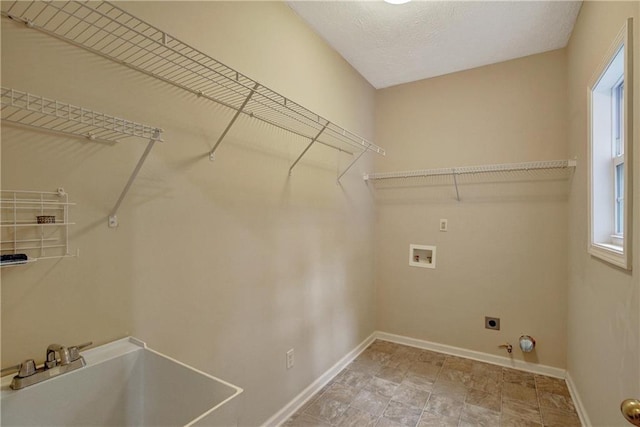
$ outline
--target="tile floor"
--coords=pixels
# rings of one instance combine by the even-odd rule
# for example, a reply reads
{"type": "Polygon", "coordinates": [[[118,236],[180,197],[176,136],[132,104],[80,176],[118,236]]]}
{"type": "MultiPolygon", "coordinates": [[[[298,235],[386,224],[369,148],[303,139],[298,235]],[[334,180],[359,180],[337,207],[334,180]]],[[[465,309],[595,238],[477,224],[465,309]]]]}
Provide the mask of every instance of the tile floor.
{"type": "Polygon", "coordinates": [[[384,341],[377,340],[289,419],[284,423],[283,427],[314,426],[373,426],[384,427],[471,426],[581,426],[580,422],[564,380],[534,374],[384,341]]]}

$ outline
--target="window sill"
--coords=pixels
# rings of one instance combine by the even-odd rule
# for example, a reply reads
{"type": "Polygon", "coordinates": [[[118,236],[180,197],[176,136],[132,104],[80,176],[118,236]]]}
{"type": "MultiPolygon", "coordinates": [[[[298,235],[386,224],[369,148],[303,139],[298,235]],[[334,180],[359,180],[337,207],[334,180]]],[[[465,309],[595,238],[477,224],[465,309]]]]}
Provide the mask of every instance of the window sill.
{"type": "Polygon", "coordinates": [[[612,235],[611,236],[611,245],[614,246],[619,247],[621,251],[623,251],[624,239],[624,235],[614,234],[612,235]]]}
{"type": "Polygon", "coordinates": [[[622,255],[624,252],[623,246],[611,243],[597,243],[593,245],[602,249],[614,252],[614,253],[622,255]]]}
{"type": "Polygon", "coordinates": [[[625,255],[623,246],[620,246],[609,243],[594,243],[590,245],[588,252],[593,256],[602,259],[602,260],[622,268],[629,270],[632,270],[626,253],[625,255]]]}

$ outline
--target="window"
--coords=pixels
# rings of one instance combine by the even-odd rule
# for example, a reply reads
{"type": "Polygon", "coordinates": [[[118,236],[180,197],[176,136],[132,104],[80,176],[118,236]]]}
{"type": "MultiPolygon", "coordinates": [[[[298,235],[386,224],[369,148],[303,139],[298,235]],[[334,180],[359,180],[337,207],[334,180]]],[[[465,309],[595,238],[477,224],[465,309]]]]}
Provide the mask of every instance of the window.
{"type": "Polygon", "coordinates": [[[631,87],[632,65],[631,49],[632,33],[632,20],[629,19],[617,38],[589,86],[589,189],[590,227],[589,252],[593,255],[625,269],[631,269],[630,245],[631,207],[631,162],[626,160],[630,151],[633,126],[632,101],[631,91],[624,89],[631,87]]]}

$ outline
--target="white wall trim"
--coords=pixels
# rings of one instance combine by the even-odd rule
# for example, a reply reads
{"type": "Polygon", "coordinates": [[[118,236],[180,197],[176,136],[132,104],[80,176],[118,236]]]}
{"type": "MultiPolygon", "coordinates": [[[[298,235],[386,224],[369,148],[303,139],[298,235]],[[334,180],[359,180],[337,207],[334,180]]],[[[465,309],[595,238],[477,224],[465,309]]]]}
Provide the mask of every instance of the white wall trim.
{"type": "Polygon", "coordinates": [[[581,400],[576,387],[568,370],[565,377],[568,387],[577,412],[583,426],[586,427],[592,427],[590,420],[583,404],[581,400]]]}
{"type": "Polygon", "coordinates": [[[563,369],[517,360],[506,357],[493,355],[476,351],[451,346],[403,336],[378,331],[373,335],[378,339],[406,345],[452,355],[512,368],[543,375],[559,378],[565,378],[567,372],[563,369]]]}
{"type": "Polygon", "coordinates": [[[330,368],[288,403],[284,407],[265,422],[262,427],[280,426],[283,423],[300,408],[314,395],[319,391],[350,363],[375,340],[375,332],[367,338],[330,368]]]}

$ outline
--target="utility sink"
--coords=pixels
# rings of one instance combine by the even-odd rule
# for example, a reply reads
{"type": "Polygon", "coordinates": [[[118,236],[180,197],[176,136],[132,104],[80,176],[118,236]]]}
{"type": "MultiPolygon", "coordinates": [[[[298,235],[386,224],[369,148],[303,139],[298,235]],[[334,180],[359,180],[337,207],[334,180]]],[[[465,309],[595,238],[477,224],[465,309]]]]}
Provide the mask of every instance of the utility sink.
{"type": "Polygon", "coordinates": [[[237,422],[238,397],[243,390],[231,384],[190,367],[148,348],[146,344],[134,338],[127,338],[82,352],[88,366],[19,390],[11,390],[9,386],[12,376],[3,377],[1,382],[0,423],[3,427],[20,426],[236,426],[237,422]]]}

